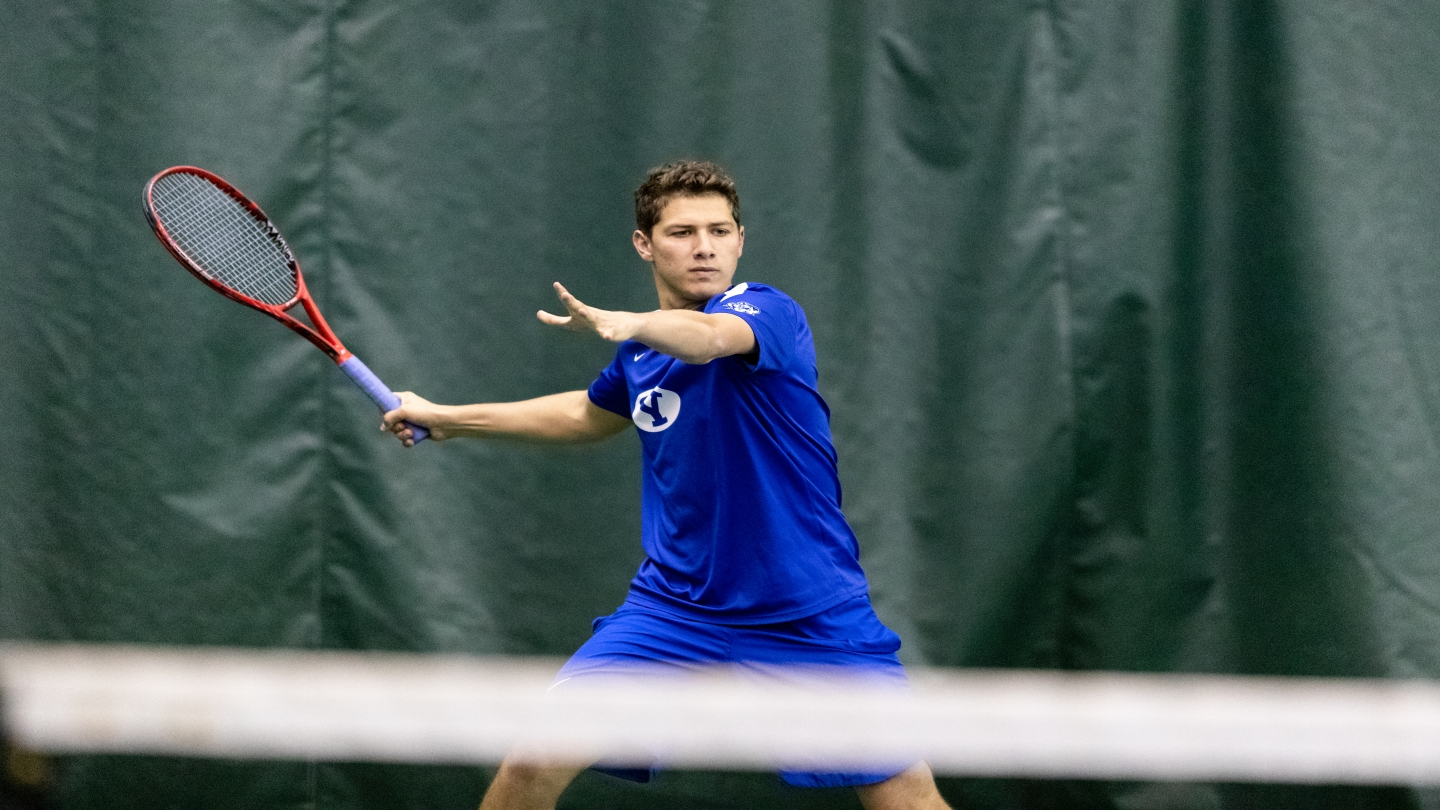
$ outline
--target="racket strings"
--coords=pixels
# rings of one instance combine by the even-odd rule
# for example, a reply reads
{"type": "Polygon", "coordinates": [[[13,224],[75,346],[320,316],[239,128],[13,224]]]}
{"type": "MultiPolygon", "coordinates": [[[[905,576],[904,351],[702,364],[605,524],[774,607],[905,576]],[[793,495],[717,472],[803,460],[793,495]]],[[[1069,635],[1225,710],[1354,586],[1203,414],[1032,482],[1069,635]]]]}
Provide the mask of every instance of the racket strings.
{"type": "Polygon", "coordinates": [[[296,295],[298,287],[288,252],[268,223],[258,220],[239,202],[204,178],[183,171],[163,176],[153,187],[152,197],[155,214],[174,243],[204,272],[223,285],[258,301],[277,306],[290,302],[296,295]]]}

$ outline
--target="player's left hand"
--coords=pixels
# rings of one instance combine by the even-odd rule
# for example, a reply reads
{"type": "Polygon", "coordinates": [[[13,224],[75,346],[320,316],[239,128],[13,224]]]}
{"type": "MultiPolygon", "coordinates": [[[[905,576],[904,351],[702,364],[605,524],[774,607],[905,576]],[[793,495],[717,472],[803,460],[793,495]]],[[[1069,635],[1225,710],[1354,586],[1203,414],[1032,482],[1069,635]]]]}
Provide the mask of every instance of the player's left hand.
{"type": "Polygon", "coordinates": [[[554,287],[560,300],[569,313],[565,316],[558,316],[542,310],[536,313],[539,320],[545,324],[580,331],[593,332],[605,340],[618,343],[633,337],[639,329],[639,317],[636,313],[604,310],[585,305],[566,290],[559,282],[555,282],[554,287]]]}

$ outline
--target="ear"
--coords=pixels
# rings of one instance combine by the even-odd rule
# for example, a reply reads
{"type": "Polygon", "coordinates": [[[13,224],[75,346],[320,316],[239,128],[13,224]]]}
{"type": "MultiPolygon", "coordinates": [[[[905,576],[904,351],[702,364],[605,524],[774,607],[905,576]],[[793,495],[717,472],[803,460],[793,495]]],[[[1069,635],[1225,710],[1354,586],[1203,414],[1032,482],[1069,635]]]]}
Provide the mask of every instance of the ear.
{"type": "Polygon", "coordinates": [[[632,242],[637,252],[642,259],[647,262],[653,263],[653,246],[650,237],[642,231],[638,229],[632,233],[632,242]]]}
{"type": "Polygon", "coordinates": [[[738,244],[737,257],[744,254],[743,253],[745,230],[743,225],[738,227],[738,244]]]}

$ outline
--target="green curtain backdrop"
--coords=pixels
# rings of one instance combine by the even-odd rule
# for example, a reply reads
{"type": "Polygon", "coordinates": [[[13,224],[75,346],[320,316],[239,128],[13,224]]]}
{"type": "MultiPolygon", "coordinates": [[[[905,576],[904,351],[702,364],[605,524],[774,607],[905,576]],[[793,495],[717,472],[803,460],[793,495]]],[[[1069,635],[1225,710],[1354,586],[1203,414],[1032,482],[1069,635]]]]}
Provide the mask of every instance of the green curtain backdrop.
{"type": "MultiPolygon", "coordinates": [[[[539,325],[555,279],[602,308],[653,308],[653,287],[629,245],[631,193],[649,167],[681,155],[720,159],[739,179],[748,243],[738,279],[775,283],[808,308],[840,455],[847,502],[880,614],[903,635],[905,661],[918,665],[1433,678],[1440,675],[1440,58],[1440,5],[1399,0],[803,0],[638,0],[632,3],[349,0],[0,0],[0,395],[11,427],[0,467],[0,638],[565,655],[619,602],[638,560],[638,444],[631,435],[587,449],[455,442],[407,451],[378,433],[375,409],[314,349],[277,325],[204,289],[161,250],[141,217],[140,188],[156,170],[182,162],[213,169],[261,202],[287,235],[333,328],[389,384],[447,402],[521,398],[585,386],[610,357],[609,346],[539,325]]],[[[55,795],[61,807],[465,808],[479,801],[485,769],[86,757],[61,761],[55,795]]],[[[1265,787],[943,779],[943,791],[961,808],[1436,808],[1440,795],[1422,788],[1265,787]]],[[[686,772],[642,788],[586,774],[563,807],[855,807],[850,794],[787,790],[772,775],[686,772]]]]}

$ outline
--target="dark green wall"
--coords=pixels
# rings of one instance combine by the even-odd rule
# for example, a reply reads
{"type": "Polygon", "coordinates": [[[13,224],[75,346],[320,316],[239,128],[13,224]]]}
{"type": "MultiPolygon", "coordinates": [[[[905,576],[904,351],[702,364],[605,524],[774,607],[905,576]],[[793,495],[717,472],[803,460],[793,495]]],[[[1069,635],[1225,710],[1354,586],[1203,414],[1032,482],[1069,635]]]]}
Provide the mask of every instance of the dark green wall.
{"type": "MultiPolygon", "coordinates": [[[[520,2],[2,0],[0,13],[0,394],[11,428],[0,471],[0,638],[564,655],[620,600],[638,558],[638,448],[633,436],[583,450],[458,442],[406,452],[378,432],[374,408],[317,352],[282,328],[207,291],[164,254],[140,216],[140,187],[157,169],[183,162],[213,169],[259,200],[287,235],[332,326],[389,384],[443,401],[519,398],[586,386],[611,350],[535,322],[555,279],[602,308],[653,308],[653,288],[628,243],[631,193],[648,167],[678,156],[718,158],[738,177],[748,238],[739,278],[778,284],[809,310],[853,520],[880,613],[904,636],[906,661],[932,665],[1415,677],[1440,676],[1440,6],[1397,0],[1021,0],[520,2]]],[[[470,769],[83,758],[63,762],[58,794],[64,807],[470,807],[487,775],[470,769]]],[[[956,806],[983,808],[1436,807],[1440,798],[1415,790],[945,781],[956,806]]],[[[849,795],[785,791],[769,776],[684,773],[642,789],[586,775],[567,807],[843,807],[849,795]]]]}

